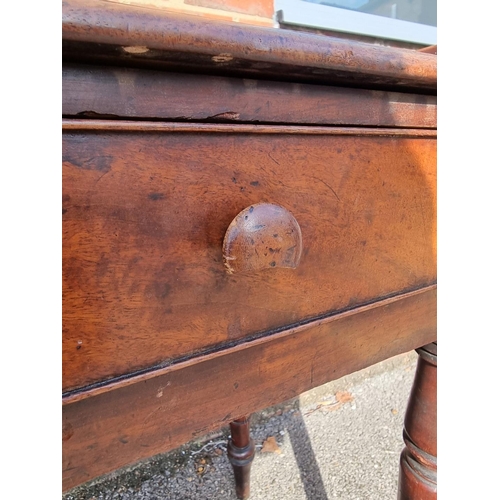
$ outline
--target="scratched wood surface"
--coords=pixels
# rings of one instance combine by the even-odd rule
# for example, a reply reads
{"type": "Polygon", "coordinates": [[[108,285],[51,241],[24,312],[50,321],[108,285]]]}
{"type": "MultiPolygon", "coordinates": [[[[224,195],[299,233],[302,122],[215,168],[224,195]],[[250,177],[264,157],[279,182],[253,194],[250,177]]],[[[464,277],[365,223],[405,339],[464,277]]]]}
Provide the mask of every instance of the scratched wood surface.
{"type": "Polygon", "coordinates": [[[253,77],[286,81],[304,81],[370,88],[378,88],[436,94],[437,67],[435,55],[406,49],[402,49],[287,30],[247,26],[243,28],[240,24],[213,21],[194,16],[175,14],[164,10],[139,7],[98,0],[64,0],[62,12],[63,59],[70,60],[139,67],[152,67],[198,73],[253,77]]]}
{"type": "Polygon", "coordinates": [[[308,134],[275,127],[272,133],[251,133],[243,126],[218,126],[218,132],[200,134],[198,128],[184,124],[178,131],[166,124],[158,124],[148,133],[145,124],[131,125],[125,130],[107,130],[105,121],[99,131],[67,129],[63,135],[63,374],[65,391],[164,364],[233,343],[249,336],[369,302],[388,295],[428,285],[436,281],[435,248],[436,141],[430,132],[385,137],[382,131],[357,131],[355,135],[335,135],[343,132],[307,129],[308,134]],[[291,212],[302,229],[303,251],[298,269],[269,269],[229,276],[225,271],[222,256],[222,242],[229,224],[242,209],[259,202],[277,203],[291,212]]]}
{"type": "Polygon", "coordinates": [[[64,490],[125,465],[161,452],[165,452],[223,425],[241,416],[289,399],[307,390],[390,357],[413,349],[436,339],[436,289],[432,287],[394,300],[380,302],[364,309],[340,315],[258,345],[197,364],[71,404],[63,406],[63,486],[64,490]]]}
{"type": "Polygon", "coordinates": [[[311,388],[436,339],[436,205],[436,145],[435,136],[437,67],[435,51],[418,52],[283,30],[247,27],[100,0],[63,0],[63,114],[73,119],[64,121],[63,154],[63,390],[63,490],[117,468],[173,448],[241,416],[295,396],[311,388]],[[263,202],[279,204],[291,212],[302,230],[303,249],[297,269],[272,268],[230,275],[223,269],[222,246],[227,227],[243,208],[263,202]],[[76,117],[101,118],[81,122],[76,117]]]}
{"type": "Polygon", "coordinates": [[[354,125],[360,126],[436,128],[436,97],[412,94],[293,83],[211,76],[205,75],[201,80],[198,76],[152,70],[68,64],[63,66],[63,94],[62,113],[68,117],[118,117],[132,119],[199,120],[241,122],[354,125]]]}

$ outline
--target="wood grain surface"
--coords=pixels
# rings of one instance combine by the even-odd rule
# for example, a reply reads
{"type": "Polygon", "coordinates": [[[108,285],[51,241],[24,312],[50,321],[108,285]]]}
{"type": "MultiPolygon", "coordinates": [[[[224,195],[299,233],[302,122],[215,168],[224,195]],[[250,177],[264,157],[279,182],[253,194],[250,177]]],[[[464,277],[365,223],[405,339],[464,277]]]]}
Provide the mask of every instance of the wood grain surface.
{"type": "Polygon", "coordinates": [[[226,74],[289,81],[309,81],[350,86],[404,90],[435,94],[437,83],[437,63],[434,55],[406,49],[399,49],[287,30],[244,26],[238,24],[206,20],[200,17],[176,14],[160,9],[151,9],[98,0],[64,0],[62,13],[63,60],[162,68],[208,74],[226,74]]]}
{"type": "Polygon", "coordinates": [[[164,366],[268,331],[367,303],[382,297],[435,283],[435,227],[436,139],[425,136],[417,138],[312,134],[309,127],[309,135],[270,133],[249,134],[244,126],[233,126],[225,133],[200,134],[197,127],[176,134],[175,128],[141,132],[140,123],[137,130],[66,131],[63,135],[63,374],[65,391],[164,366]],[[272,269],[229,276],[225,271],[222,256],[223,237],[231,221],[244,208],[259,202],[277,203],[291,211],[302,229],[303,251],[298,269],[272,269]]]}
{"type": "Polygon", "coordinates": [[[253,124],[240,124],[236,125],[225,123],[193,123],[177,122],[117,120],[91,119],[63,119],[63,132],[75,131],[132,132],[159,132],[196,133],[201,132],[206,134],[229,133],[296,135],[305,135],[374,137],[425,138],[436,139],[436,131],[425,129],[408,129],[376,127],[339,127],[296,125],[289,125],[285,126],[272,124],[259,125],[253,124]]]}
{"type": "MultiPolygon", "coordinates": [[[[420,52],[284,30],[244,26],[100,0],[63,0],[63,97],[63,154],[63,490],[142,459],[170,450],[200,435],[334,379],[436,340],[436,133],[437,58],[434,49],[420,52]],[[223,240],[230,223],[243,209],[263,203],[276,204],[291,212],[302,232],[302,252],[297,269],[274,266],[230,274],[224,269],[223,240]]],[[[408,419],[408,435],[421,436],[408,419]]]]}
{"type": "Polygon", "coordinates": [[[172,73],[152,70],[68,64],[63,66],[63,115],[70,117],[93,117],[112,118],[211,121],[340,125],[431,128],[436,126],[436,97],[432,96],[316,85],[211,76],[205,75],[202,79],[195,75],[172,73]]]}
{"type": "Polygon", "coordinates": [[[400,300],[381,301],[356,313],[339,315],[310,328],[306,328],[248,348],[199,363],[80,401],[63,406],[63,489],[66,490],[100,475],[147,457],[169,450],[249,413],[289,399],[307,390],[390,357],[436,340],[436,288],[430,288],[404,295],[400,300]]]}

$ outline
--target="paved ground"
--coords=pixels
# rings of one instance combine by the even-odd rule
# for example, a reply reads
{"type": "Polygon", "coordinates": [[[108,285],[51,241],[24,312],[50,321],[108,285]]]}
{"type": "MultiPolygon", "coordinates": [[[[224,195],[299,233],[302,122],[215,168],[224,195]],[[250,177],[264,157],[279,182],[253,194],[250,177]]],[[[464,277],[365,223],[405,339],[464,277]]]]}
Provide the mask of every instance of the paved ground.
{"type": "MultiPolygon", "coordinates": [[[[401,434],[405,409],[413,377],[417,355],[412,352],[392,359],[305,393],[299,398],[256,414],[252,418],[252,435],[257,445],[257,452],[252,467],[252,492],[250,500],[390,500],[396,499],[399,455],[403,445],[401,434]]],[[[90,485],[76,489],[64,495],[63,500],[235,500],[232,471],[226,456],[227,428],[169,453],[157,456],[132,468],[118,472],[90,485]]]]}

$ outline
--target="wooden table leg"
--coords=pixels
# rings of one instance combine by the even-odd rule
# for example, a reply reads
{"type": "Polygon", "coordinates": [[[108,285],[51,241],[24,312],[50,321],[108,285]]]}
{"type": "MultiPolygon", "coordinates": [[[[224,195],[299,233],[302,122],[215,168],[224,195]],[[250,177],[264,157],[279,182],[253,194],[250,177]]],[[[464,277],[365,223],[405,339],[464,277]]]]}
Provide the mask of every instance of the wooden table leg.
{"type": "Polygon", "coordinates": [[[230,423],[231,436],[228,443],[228,456],[234,470],[237,497],[240,499],[247,499],[250,494],[250,469],[255,453],[255,447],[253,439],[250,438],[249,427],[249,417],[243,417],[230,423]]]}
{"type": "Polygon", "coordinates": [[[431,343],[417,350],[419,355],[415,377],[405,418],[403,437],[406,445],[401,455],[398,491],[398,500],[436,500],[437,496],[437,360],[437,343],[431,343]]]}

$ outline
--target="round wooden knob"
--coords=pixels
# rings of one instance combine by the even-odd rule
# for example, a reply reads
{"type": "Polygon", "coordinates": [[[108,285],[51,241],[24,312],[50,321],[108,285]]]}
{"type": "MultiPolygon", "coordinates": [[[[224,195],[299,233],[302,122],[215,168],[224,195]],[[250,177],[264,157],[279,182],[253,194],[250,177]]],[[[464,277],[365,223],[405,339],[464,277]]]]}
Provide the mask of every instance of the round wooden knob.
{"type": "Polygon", "coordinates": [[[226,270],[229,274],[245,271],[252,271],[269,268],[296,268],[300,260],[302,249],[302,236],[300,227],[293,215],[286,209],[276,204],[264,203],[259,203],[246,208],[237,215],[227,229],[223,244],[223,257],[226,270]]]}

